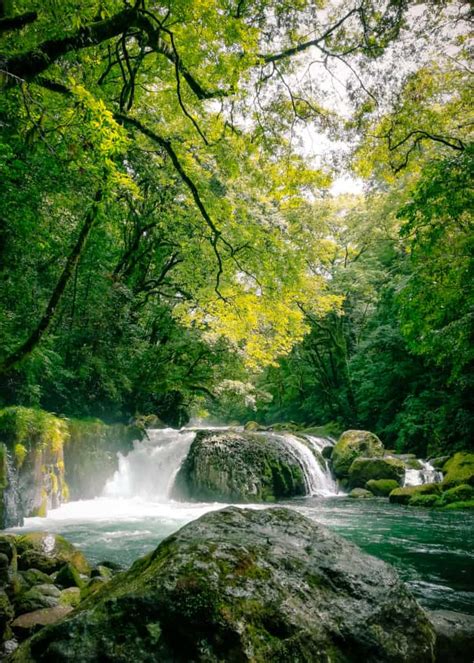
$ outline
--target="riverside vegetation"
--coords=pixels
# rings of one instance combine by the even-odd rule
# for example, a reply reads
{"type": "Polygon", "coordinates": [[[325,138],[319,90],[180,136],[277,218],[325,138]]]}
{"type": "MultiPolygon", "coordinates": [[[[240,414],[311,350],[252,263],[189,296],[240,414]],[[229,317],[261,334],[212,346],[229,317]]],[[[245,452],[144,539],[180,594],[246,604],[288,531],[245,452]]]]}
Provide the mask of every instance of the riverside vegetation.
{"type": "MultiPolygon", "coordinates": [[[[310,494],[303,455],[360,505],[373,498],[412,512],[465,514],[474,506],[473,345],[472,105],[469,75],[469,6],[461,0],[419,3],[409,0],[314,1],[236,0],[88,0],[0,0],[0,528],[16,526],[73,500],[97,497],[118,466],[117,453],[127,454],[148,428],[185,425],[193,417],[246,425],[246,430],[198,432],[176,477],[175,491],[188,499],[268,503],[310,494]],[[408,472],[423,472],[429,459],[432,480],[417,486],[405,485],[408,472]],[[311,435],[337,440],[318,451],[309,443],[311,435]],[[336,194],[341,178],[350,178],[349,192],[336,194]]],[[[64,540],[49,534],[0,536],[0,627],[6,647],[33,634],[12,656],[12,660],[256,660],[315,660],[460,661],[473,646],[470,616],[439,613],[428,618],[389,568],[291,511],[237,511],[231,508],[188,525],[122,574],[105,564],[92,567],[64,540]],[[344,556],[352,557],[358,573],[353,576],[344,556]],[[271,551],[256,540],[265,531],[271,551]],[[304,542],[307,563],[301,556],[297,541],[304,542]]]]}

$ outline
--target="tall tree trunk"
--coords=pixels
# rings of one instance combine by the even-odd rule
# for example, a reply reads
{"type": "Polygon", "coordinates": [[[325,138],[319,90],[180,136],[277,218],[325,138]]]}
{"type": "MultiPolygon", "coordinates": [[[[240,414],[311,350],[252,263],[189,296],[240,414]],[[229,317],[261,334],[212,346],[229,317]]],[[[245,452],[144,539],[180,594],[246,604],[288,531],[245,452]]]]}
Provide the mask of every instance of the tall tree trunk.
{"type": "Polygon", "coordinates": [[[84,223],[77,239],[67,259],[66,263],[52,294],[45,311],[37,326],[24,343],[0,363],[0,375],[3,375],[29,355],[37,346],[50,327],[53,320],[57,307],[74,272],[76,266],[81,256],[93,227],[97,219],[97,213],[102,196],[102,192],[99,188],[95,196],[94,201],[85,218],[84,223]]]}

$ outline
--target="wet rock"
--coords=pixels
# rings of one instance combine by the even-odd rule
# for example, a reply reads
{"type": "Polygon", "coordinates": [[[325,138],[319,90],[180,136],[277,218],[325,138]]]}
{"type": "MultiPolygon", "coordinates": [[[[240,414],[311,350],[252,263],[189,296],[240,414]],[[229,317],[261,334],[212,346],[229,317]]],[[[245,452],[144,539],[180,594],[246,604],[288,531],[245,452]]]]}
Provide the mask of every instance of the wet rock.
{"type": "Polygon", "coordinates": [[[196,435],[189,452],[176,477],[174,492],[176,497],[209,501],[251,502],[268,501],[302,495],[306,492],[302,467],[281,438],[275,435],[230,432],[200,431],[196,435]]]}
{"type": "Polygon", "coordinates": [[[430,464],[437,470],[442,470],[445,464],[449,458],[449,456],[445,455],[446,456],[441,456],[430,459],[429,460],[430,464]]]}
{"type": "Polygon", "coordinates": [[[373,494],[371,491],[361,488],[354,488],[349,492],[348,497],[355,499],[371,498],[375,496],[373,494]]]}
{"type": "Polygon", "coordinates": [[[12,605],[6,593],[2,590],[0,590],[0,642],[4,639],[7,629],[9,622],[13,619],[14,615],[14,610],[12,605]]]}
{"type": "Polygon", "coordinates": [[[109,568],[103,565],[97,565],[91,572],[91,578],[98,577],[102,578],[106,580],[110,580],[113,576],[114,575],[113,571],[109,568]]]}
{"type": "Polygon", "coordinates": [[[81,577],[77,569],[71,564],[67,563],[61,567],[56,576],[55,580],[55,584],[63,588],[74,587],[80,588],[84,585],[84,581],[81,577]]]}
{"type": "Polygon", "coordinates": [[[76,607],[80,603],[81,599],[81,590],[77,587],[70,587],[61,591],[59,599],[59,605],[67,605],[72,607],[76,607]]]}
{"type": "Polygon", "coordinates": [[[364,487],[368,481],[372,480],[387,479],[396,481],[399,486],[405,474],[405,464],[400,460],[389,457],[373,458],[359,457],[354,460],[349,469],[348,474],[349,485],[353,487],[364,487]]]}
{"type": "Polygon", "coordinates": [[[87,583],[81,590],[80,596],[81,600],[83,600],[92,594],[94,594],[103,588],[107,584],[109,580],[103,577],[96,576],[90,579],[87,583]]]}
{"type": "Polygon", "coordinates": [[[53,582],[52,578],[47,574],[39,570],[40,569],[31,568],[30,569],[18,572],[19,577],[24,580],[25,584],[31,587],[40,584],[54,583],[53,582]]]}
{"type": "Polygon", "coordinates": [[[443,481],[443,490],[446,490],[460,484],[466,484],[474,486],[474,453],[462,452],[458,452],[444,464],[443,471],[445,475],[443,481]]]}
{"type": "Polygon", "coordinates": [[[389,565],[362,552],[356,547],[327,529],[288,509],[247,510],[229,508],[200,517],[161,543],[156,550],[138,561],[126,572],[117,576],[98,593],[87,598],[72,614],[53,626],[47,626],[20,647],[11,658],[12,663],[44,663],[52,661],[89,663],[106,660],[122,663],[133,661],[188,663],[244,662],[265,663],[272,661],[284,663],[305,662],[424,663],[433,662],[434,631],[424,612],[389,565]]]}
{"type": "Polygon", "coordinates": [[[398,481],[389,479],[381,479],[377,480],[369,480],[366,484],[366,489],[370,491],[373,495],[378,496],[387,496],[394,490],[399,487],[398,481]]]}
{"type": "Polygon", "coordinates": [[[440,484],[436,483],[426,484],[418,486],[410,486],[398,488],[392,491],[389,496],[390,502],[402,504],[409,504],[411,499],[415,496],[422,495],[438,495],[441,491],[440,484]]]}
{"type": "Polygon", "coordinates": [[[59,596],[52,596],[48,593],[44,593],[38,588],[42,586],[37,586],[20,594],[14,601],[15,610],[15,614],[18,615],[38,610],[39,609],[53,607],[59,604],[59,596]]]}
{"type": "MultiPolygon", "coordinates": [[[[45,626],[53,624],[62,619],[73,610],[72,606],[58,605],[48,608],[40,609],[27,613],[21,615],[12,622],[12,628],[16,636],[21,640],[26,638],[45,626]]],[[[77,661],[81,661],[80,656],[77,661]]]]}
{"type": "Polygon", "coordinates": [[[35,568],[48,574],[60,569],[66,562],[72,564],[80,573],[89,574],[90,567],[84,555],[62,536],[46,532],[30,532],[30,533],[16,537],[16,543],[17,549],[20,555],[19,560],[19,569],[35,568]]]}
{"type": "Polygon", "coordinates": [[[435,650],[436,658],[436,663],[471,663],[474,659],[474,616],[443,610],[429,612],[429,617],[434,627],[436,634],[436,646],[435,650]]]}
{"type": "Polygon", "coordinates": [[[361,456],[368,458],[383,456],[384,452],[383,444],[377,436],[370,432],[361,430],[348,430],[341,435],[334,447],[331,459],[332,467],[336,477],[341,478],[347,477],[349,473],[349,469],[355,459],[361,456]]]}

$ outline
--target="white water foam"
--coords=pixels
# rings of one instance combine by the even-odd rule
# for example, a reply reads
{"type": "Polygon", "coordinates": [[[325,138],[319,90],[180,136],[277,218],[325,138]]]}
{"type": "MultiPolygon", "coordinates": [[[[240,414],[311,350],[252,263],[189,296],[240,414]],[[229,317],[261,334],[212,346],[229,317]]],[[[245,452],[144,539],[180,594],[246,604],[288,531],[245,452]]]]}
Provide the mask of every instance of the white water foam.
{"type": "Polygon", "coordinates": [[[403,486],[417,486],[429,483],[439,483],[443,478],[443,473],[437,470],[427,461],[418,459],[418,461],[422,467],[419,469],[406,469],[403,486]]]}
{"type": "Polygon", "coordinates": [[[323,447],[330,445],[329,441],[325,445],[323,438],[317,438],[310,436],[305,436],[307,443],[295,436],[290,434],[278,435],[272,434],[285,444],[295,460],[299,463],[303,472],[307,496],[333,496],[338,493],[337,486],[330,472],[325,460],[320,456],[320,452],[323,447]],[[324,469],[310,447],[318,452],[318,456],[324,464],[324,469]]]}
{"type": "Polygon", "coordinates": [[[112,478],[107,482],[103,493],[105,497],[133,498],[138,497],[153,501],[168,502],[173,483],[180,466],[187,454],[196,434],[194,431],[169,429],[151,429],[147,431],[147,436],[144,440],[134,442],[134,449],[125,456],[119,453],[119,467],[112,478]]]}

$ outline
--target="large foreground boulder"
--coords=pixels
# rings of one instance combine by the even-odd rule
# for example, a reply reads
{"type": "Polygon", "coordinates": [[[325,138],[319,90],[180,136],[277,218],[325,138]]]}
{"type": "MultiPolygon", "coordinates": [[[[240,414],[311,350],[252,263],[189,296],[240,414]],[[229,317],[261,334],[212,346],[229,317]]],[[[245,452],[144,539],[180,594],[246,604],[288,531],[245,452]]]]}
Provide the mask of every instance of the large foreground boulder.
{"type": "Polygon", "coordinates": [[[471,663],[474,659],[474,616],[445,610],[438,610],[429,613],[429,617],[435,629],[436,635],[436,663],[471,663]]]}
{"type": "Polygon", "coordinates": [[[17,663],[54,661],[90,663],[99,661],[176,663],[263,662],[299,663],[312,662],[421,663],[433,661],[434,631],[426,615],[389,565],[362,552],[356,547],[325,528],[288,509],[245,510],[232,507],[207,514],[168,538],[152,553],[139,560],[125,573],[115,577],[107,586],[86,600],[69,616],[52,626],[48,626],[20,647],[10,660],[17,663]]]}
{"type": "Polygon", "coordinates": [[[176,477],[174,493],[177,498],[194,499],[206,501],[243,502],[264,502],[306,494],[303,470],[298,460],[281,438],[275,435],[225,431],[202,431],[197,433],[187,456],[176,477]]]}
{"type": "Polygon", "coordinates": [[[355,459],[361,456],[366,458],[379,457],[384,456],[384,448],[382,443],[376,435],[368,431],[358,430],[348,430],[342,434],[334,447],[331,458],[332,468],[337,478],[344,478],[348,476],[350,467],[355,459]]]}

